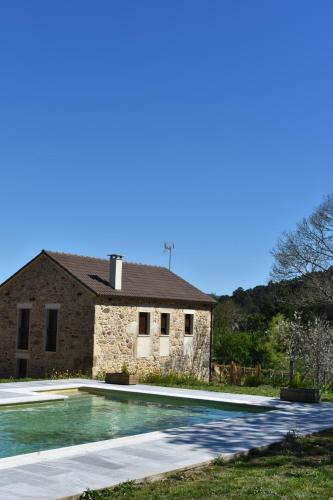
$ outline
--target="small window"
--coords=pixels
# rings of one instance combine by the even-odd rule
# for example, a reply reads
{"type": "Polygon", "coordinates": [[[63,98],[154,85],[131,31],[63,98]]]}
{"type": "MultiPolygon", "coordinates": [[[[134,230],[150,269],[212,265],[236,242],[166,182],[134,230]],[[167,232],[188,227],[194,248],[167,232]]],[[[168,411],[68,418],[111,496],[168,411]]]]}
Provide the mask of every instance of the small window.
{"type": "Polygon", "coordinates": [[[185,314],[185,335],[193,335],[193,314],[185,314]]]}
{"type": "Polygon", "coordinates": [[[139,315],[139,335],[149,335],[149,313],[145,312],[140,312],[139,315]]]}
{"type": "Polygon", "coordinates": [[[29,341],[30,319],[30,309],[24,308],[17,310],[19,311],[18,324],[18,338],[17,347],[18,349],[27,350],[28,348],[29,341]]]}
{"type": "Polygon", "coordinates": [[[47,309],[46,314],[46,345],[45,349],[48,351],[55,352],[56,350],[57,339],[58,319],[58,309],[47,309]]]}
{"type": "Polygon", "coordinates": [[[163,335],[169,335],[169,323],[170,315],[167,313],[161,313],[161,327],[160,334],[163,335]]]}

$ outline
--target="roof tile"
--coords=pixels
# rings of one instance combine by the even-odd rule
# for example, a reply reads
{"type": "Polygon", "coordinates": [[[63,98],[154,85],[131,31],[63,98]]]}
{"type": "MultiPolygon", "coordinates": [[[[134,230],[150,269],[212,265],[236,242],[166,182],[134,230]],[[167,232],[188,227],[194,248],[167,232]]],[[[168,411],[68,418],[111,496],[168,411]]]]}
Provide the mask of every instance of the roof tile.
{"type": "Polygon", "coordinates": [[[109,283],[109,260],[63,253],[54,252],[46,250],[42,252],[47,255],[94,292],[98,295],[104,296],[108,296],[164,299],[208,303],[215,303],[215,300],[210,296],[202,292],[166,268],[155,266],[123,262],[122,289],[118,290],[113,289],[109,283]]]}

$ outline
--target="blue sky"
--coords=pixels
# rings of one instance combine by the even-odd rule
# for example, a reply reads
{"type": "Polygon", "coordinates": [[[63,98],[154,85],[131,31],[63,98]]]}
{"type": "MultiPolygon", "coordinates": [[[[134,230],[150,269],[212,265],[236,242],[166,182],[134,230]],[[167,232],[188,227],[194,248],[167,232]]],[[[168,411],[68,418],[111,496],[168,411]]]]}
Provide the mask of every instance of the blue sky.
{"type": "Polygon", "coordinates": [[[329,1],[217,0],[120,1],[110,0],[36,0],[32,2],[13,0],[0,3],[0,125],[1,217],[0,282],[43,248],[103,257],[110,252],[121,252],[128,261],[167,265],[167,257],[163,252],[164,240],[175,242],[173,270],[207,292],[229,293],[239,286],[246,288],[267,282],[272,261],[270,251],[282,230],[293,228],[301,217],[308,214],[332,189],[333,179],[332,100],[333,96],[332,31],[333,3],[329,1]]]}

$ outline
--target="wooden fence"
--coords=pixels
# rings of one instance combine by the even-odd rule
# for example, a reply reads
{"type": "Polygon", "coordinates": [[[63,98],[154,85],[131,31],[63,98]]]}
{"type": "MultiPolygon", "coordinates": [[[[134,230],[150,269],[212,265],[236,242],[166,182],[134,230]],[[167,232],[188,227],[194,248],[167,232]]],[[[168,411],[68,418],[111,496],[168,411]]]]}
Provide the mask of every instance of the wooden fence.
{"type": "Polygon", "coordinates": [[[284,370],[262,369],[260,365],[253,367],[244,367],[232,362],[230,365],[219,364],[216,360],[213,360],[212,365],[214,378],[222,383],[229,383],[233,385],[241,385],[247,377],[252,376],[263,380],[268,384],[278,378],[279,380],[288,382],[289,372],[284,370]]]}

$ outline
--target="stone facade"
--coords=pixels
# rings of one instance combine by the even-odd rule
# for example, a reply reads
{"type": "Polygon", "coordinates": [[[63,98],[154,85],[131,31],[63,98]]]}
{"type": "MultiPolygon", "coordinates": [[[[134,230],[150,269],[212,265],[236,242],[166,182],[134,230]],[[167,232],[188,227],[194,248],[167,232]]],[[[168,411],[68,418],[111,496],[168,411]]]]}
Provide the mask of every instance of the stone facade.
{"type": "Polygon", "coordinates": [[[207,379],[209,374],[211,315],[210,306],[164,301],[122,298],[99,298],[47,257],[42,255],[19,273],[0,289],[0,377],[15,376],[18,359],[27,359],[27,376],[36,377],[43,377],[55,370],[81,371],[89,375],[96,375],[108,371],[113,372],[121,370],[123,365],[127,365],[129,370],[141,374],[154,371],[174,371],[187,373],[207,379]],[[59,306],[56,352],[45,352],[46,307],[51,304],[59,306]],[[18,325],[18,307],[20,303],[31,308],[30,319],[29,344],[28,349],[20,351],[17,347],[18,325]],[[139,312],[149,312],[149,335],[139,335],[139,312]],[[169,335],[160,335],[161,315],[164,312],[169,314],[169,335]],[[193,314],[193,335],[185,335],[185,314],[193,314]]]}
{"type": "Polygon", "coordinates": [[[195,375],[207,379],[209,374],[209,368],[211,313],[209,306],[199,306],[189,309],[188,305],[176,303],[164,303],[160,301],[149,301],[129,299],[114,299],[107,301],[96,301],[95,310],[94,359],[94,373],[109,371],[120,371],[124,363],[130,371],[142,374],[154,371],[176,371],[195,375]],[[147,312],[150,316],[150,335],[139,335],[139,312],[147,312]],[[168,313],[170,319],[168,336],[160,335],[160,324],[162,312],[168,313]],[[193,314],[193,336],[185,336],[185,313],[193,314]],[[164,355],[167,351],[170,355],[164,355]]]}
{"type": "Polygon", "coordinates": [[[94,298],[92,294],[70,277],[48,258],[41,256],[27,268],[20,273],[0,289],[0,377],[15,376],[17,359],[27,359],[27,376],[32,377],[43,377],[53,370],[63,370],[91,372],[92,367],[93,347],[94,309],[92,305],[94,298]],[[57,352],[45,352],[46,306],[49,304],[59,304],[59,311],[57,345],[57,352]],[[18,304],[25,304],[31,306],[30,320],[29,345],[27,350],[17,350],[18,320],[18,304]]]}

